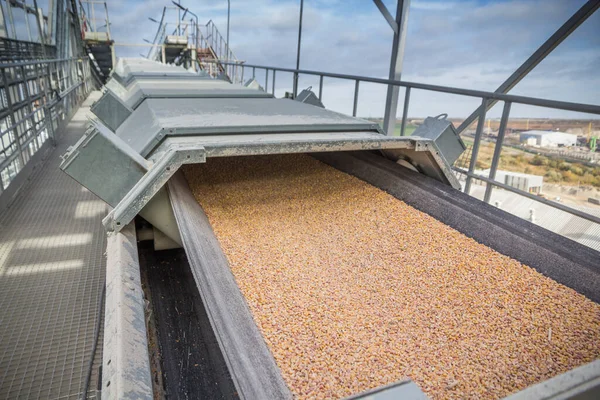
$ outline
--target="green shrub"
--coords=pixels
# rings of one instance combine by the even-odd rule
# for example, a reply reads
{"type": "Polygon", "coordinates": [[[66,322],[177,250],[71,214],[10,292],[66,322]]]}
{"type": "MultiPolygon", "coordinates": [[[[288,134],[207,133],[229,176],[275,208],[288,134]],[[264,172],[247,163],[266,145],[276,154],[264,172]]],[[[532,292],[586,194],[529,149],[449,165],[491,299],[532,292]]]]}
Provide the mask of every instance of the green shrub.
{"type": "Polygon", "coordinates": [[[569,171],[569,170],[571,166],[569,163],[565,162],[561,162],[556,166],[562,171],[569,171]]]}
{"type": "Polygon", "coordinates": [[[552,182],[552,183],[556,182],[560,182],[562,180],[562,176],[559,172],[551,170],[549,170],[544,176],[548,182],[552,182]]]}
{"type": "Polygon", "coordinates": [[[548,165],[548,159],[539,155],[536,155],[528,162],[533,165],[540,166],[548,165]]]}
{"type": "Polygon", "coordinates": [[[574,165],[572,165],[569,170],[574,174],[578,175],[579,176],[583,176],[584,174],[584,172],[582,168],[578,166],[574,165]]]}

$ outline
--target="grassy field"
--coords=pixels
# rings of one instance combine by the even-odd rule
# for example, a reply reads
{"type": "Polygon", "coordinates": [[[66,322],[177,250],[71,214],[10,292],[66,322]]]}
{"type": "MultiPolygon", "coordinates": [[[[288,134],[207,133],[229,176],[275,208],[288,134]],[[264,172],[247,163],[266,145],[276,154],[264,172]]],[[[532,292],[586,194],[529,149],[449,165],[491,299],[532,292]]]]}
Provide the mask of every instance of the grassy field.
{"type": "MultiPolygon", "coordinates": [[[[405,135],[408,136],[412,135],[412,133],[416,130],[417,126],[411,124],[407,124],[405,128],[405,135]]],[[[401,124],[398,123],[395,127],[394,134],[392,135],[396,136],[400,136],[401,128],[401,124]]]]}

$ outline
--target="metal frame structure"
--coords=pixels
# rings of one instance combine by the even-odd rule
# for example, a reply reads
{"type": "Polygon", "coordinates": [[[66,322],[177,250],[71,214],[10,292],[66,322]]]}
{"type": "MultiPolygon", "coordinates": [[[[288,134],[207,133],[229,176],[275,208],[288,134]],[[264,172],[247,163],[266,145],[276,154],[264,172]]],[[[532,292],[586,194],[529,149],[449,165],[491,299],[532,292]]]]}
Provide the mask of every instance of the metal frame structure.
{"type": "Polygon", "coordinates": [[[1,49],[0,82],[0,209],[8,204],[35,165],[55,143],[55,135],[61,122],[69,118],[97,83],[94,79],[88,58],[72,58],[83,54],[79,22],[74,1],[58,0],[51,1],[46,14],[37,6],[37,0],[33,0],[33,7],[25,1],[0,0],[0,12],[4,28],[0,42],[1,49]],[[37,43],[33,41],[29,27],[29,41],[19,40],[15,27],[14,9],[21,9],[25,16],[36,15],[37,43]]]}
{"type": "Polygon", "coordinates": [[[90,66],[87,59],[72,59],[31,61],[16,63],[0,64],[0,195],[44,146],[47,140],[54,145],[55,133],[60,123],[72,114],[94,86],[90,72],[90,66]]]}
{"type": "MultiPolygon", "coordinates": [[[[242,77],[244,68],[252,68],[254,76],[257,69],[263,69],[267,71],[272,71],[274,76],[277,71],[299,74],[318,76],[320,81],[318,97],[322,100],[323,82],[325,77],[354,81],[355,85],[352,115],[356,117],[359,91],[358,83],[363,82],[375,83],[405,88],[407,93],[403,111],[401,135],[404,137],[411,90],[421,90],[452,94],[482,99],[482,104],[486,104],[492,101],[501,101],[507,104],[520,104],[600,115],[600,106],[596,105],[552,100],[516,95],[467,89],[405,81],[401,81],[352,75],[332,73],[248,64],[222,62],[242,69],[242,77]]],[[[485,115],[482,110],[479,114],[479,121],[473,149],[473,154],[471,164],[468,170],[454,167],[455,171],[467,175],[468,181],[464,192],[469,193],[471,179],[478,179],[486,182],[489,191],[488,200],[493,187],[506,188],[505,184],[492,180],[498,166],[505,131],[510,112],[510,106],[508,106],[503,114],[501,122],[501,131],[498,136],[492,164],[493,172],[490,173],[491,179],[474,173],[477,154],[477,150],[480,145],[485,115]]],[[[526,192],[512,187],[509,189],[516,193],[593,222],[600,224],[600,218],[526,192]]],[[[273,80],[271,90],[275,90],[275,80],[273,80]]]]}

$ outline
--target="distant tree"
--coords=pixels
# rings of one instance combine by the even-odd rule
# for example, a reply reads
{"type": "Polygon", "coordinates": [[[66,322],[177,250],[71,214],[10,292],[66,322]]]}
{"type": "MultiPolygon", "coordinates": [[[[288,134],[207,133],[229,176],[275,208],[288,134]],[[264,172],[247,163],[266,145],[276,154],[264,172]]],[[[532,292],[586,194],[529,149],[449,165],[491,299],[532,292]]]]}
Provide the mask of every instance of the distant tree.
{"type": "Polygon", "coordinates": [[[559,182],[562,180],[562,176],[559,172],[551,170],[547,172],[546,173],[544,176],[546,179],[548,181],[552,183],[553,182],[559,182]]]}
{"type": "Polygon", "coordinates": [[[578,178],[578,176],[569,171],[566,171],[562,172],[562,179],[567,182],[577,182],[578,178]]]}
{"type": "Polygon", "coordinates": [[[582,168],[576,165],[572,165],[569,170],[574,174],[578,175],[579,176],[583,176],[584,174],[584,172],[582,168]]]}
{"type": "Polygon", "coordinates": [[[539,155],[535,155],[532,159],[530,159],[529,163],[533,165],[539,166],[543,166],[548,165],[548,159],[545,157],[539,155]]]}
{"type": "Polygon", "coordinates": [[[571,166],[568,162],[561,162],[556,166],[562,171],[570,171],[568,170],[572,167],[571,166]]]}

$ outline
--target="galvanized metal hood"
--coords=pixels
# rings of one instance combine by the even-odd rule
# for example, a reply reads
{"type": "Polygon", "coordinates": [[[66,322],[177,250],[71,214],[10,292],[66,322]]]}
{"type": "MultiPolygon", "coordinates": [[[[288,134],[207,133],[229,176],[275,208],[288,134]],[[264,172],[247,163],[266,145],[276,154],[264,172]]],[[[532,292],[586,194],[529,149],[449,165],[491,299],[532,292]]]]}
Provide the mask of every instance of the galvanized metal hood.
{"type": "Polygon", "coordinates": [[[351,117],[328,110],[285,99],[263,98],[196,98],[192,99],[146,99],[119,128],[115,133],[145,158],[167,137],[189,136],[276,134],[293,133],[300,134],[311,133],[358,132],[367,133],[366,137],[381,140],[385,138],[382,134],[378,125],[370,121],[351,117]]]}

